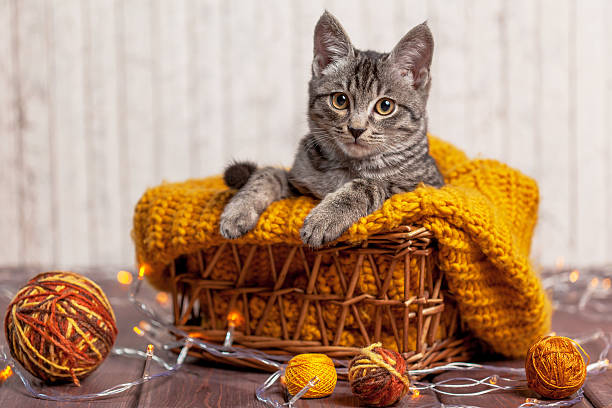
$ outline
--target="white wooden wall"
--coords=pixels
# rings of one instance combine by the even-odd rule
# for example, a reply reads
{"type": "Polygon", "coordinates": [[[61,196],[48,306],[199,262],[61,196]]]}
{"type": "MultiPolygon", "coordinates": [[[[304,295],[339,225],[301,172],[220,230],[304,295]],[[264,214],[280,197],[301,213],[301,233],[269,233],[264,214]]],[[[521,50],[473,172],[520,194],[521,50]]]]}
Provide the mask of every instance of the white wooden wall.
{"type": "Polygon", "coordinates": [[[60,266],[132,263],[133,252],[129,234],[133,206],[144,189],[165,180],[178,180],[217,173],[230,158],[250,158],[267,163],[290,164],[298,138],[305,132],[306,90],[312,51],[312,30],[324,7],[339,17],[357,47],[389,50],[408,29],[427,18],[436,40],[430,108],[431,131],[474,154],[501,159],[539,180],[541,191],[541,215],[534,246],[534,261],[550,266],[563,257],[567,265],[603,264],[612,261],[612,2],[601,0],[458,0],[318,1],[81,0],[0,0],[0,265],[37,264],[60,266]]]}

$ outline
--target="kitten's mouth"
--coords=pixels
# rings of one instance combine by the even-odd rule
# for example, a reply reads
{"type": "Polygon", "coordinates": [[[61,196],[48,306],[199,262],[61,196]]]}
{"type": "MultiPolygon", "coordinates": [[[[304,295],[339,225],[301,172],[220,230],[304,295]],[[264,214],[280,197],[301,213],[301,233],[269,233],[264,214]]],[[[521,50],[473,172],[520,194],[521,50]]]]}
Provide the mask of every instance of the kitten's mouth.
{"type": "Polygon", "coordinates": [[[343,142],[342,147],[346,154],[352,157],[363,157],[371,154],[372,152],[370,146],[366,144],[359,140],[354,140],[350,142],[343,142]]]}

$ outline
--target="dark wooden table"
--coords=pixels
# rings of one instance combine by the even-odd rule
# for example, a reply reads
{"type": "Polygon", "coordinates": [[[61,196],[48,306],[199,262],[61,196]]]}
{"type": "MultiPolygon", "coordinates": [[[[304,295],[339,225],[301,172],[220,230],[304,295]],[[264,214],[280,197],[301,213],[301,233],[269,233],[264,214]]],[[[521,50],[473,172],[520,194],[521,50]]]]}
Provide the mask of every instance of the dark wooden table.
{"type": "MultiPolygon", "coordinates": [[[[130,407],[266,407],[255,399],[255,389],[266,380],[269,374],[191,361],[174,376],[150,382],[119,396],[97,401],[64,403],[61,406],[130,407]]],[[[118,268],[91,268],[87,270],[74,270],[95,280],[106,292],[114,308],[118,320],[119,334],[115,346],[144,349],[147,343],[146,339],[136,336],[132,330],[143,318],[127,300],[127,288],[119,284],[114,278],[118,268]]],[[[131,381],[141,375],[143,367],[141,360],[133,360],[122,357],[110,356],[101,367],[82,383],[80,388],[70,385],[44,387],[44,392],[56,394],[78,394],[95,392],[123,382],[131,381]]],[[[406,398],[397,407],[442,407],[446,406],[507,407],[516,407],[530,397],[537,397],[532,392],[494,392],[479,397],[450,397],[425,393],[416,401],[406,398]]],[[[591,408],[612,408],[612,369],[603,374],[589,378],[584,388],[586,398],[574,407],[591,408]]],[[[58,406],[56,402],[34,399],[28,394],[17,377],[13,376],[4,384],[0,386],[0,407],[43,407],[58,406]]],[[[591,333],[600,328],[607,332],[612,332],[612,323],[593,322],[558,310],[553,318],[553,327],[558,333],[577,337],[591,333]]],[[[7,290],[12,293],[42,269],[38,268],[0,268],[0,288],[4,293],[0,293],[0,310],[4,311],[8,303],[7,290]]],[[[299,401],[298,407],[308,408],[337,406],[354,407],[359,406],[357,399],[351,395],[348,383],[340,381],[332,396],[323,399],[299,401]]],[[[460,375],[482,378],[487,372],[469,372],[460,375]]],[[[490,363],[521,366],[523,361],[505,362],[490,363]]],[[[437,379],[455,377],[458,373],[442,373],[437,379]]],[[[280,401],[282,397],[280,392],[272,391],[271,396],[280,401]]],[[[154,298],[154,293],[148,286],[143,292],[154,298]]],[[[6,344],[2,337],[2,344],[6,344]]]]}

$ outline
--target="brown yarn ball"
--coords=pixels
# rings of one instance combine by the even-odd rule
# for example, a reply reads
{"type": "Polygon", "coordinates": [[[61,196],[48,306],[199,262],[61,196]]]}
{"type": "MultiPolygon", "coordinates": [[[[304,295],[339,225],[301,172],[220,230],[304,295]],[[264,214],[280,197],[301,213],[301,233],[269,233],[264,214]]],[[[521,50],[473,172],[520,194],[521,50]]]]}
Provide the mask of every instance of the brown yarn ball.
{"type": "Polygon", "coordinates": [[[71,381],[78,386],[80,380],[97,368],[109,353],[114,343],[117,333],[115,318],[112,308],[101,288],[89,279],[71,272],[54,271],[37,275],[18,291],[8,307],[5,319],[5,335],[13,358],[33,375],[49,383],[67,381],[71,381]]]}
{"type": "Polygon", "coordinates": [[[349,380],[352,392],[356,395],[363,404],[376,407],[383,407],[391,405],[400,400],[409,390],[409,379],[406,373],[406,361],[398,352],[380,347],[382,343],[375,343],[361,350],[359,355],[353,358],[349,365],[349,380]]]}
{"type": "Polygon", "coordinates": [[[570,396],[582,387],[586,378],[586,367],[589,361],[585,362],[583,356],[580,351],[582,351],[590,361],[588,354],[574,341],[566,337],[556,336],[547,336],[532,345],[527,354],[525,365],[526,376],[529,388],[544,397],[555,399],[560,399],[570,396]]]}

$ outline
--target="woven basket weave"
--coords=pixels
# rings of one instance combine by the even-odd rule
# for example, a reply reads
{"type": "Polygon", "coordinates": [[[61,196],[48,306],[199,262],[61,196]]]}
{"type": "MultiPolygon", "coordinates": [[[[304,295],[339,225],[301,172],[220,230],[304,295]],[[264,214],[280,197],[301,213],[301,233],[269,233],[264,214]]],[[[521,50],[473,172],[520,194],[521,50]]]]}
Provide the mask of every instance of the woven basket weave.
{"type": "MultiPolygon", "coordinates": [[[[274,354],[324,353],[336,359],[351,359],[363,346],[381,340],[385,346],[400,351],[407,360],[409,369],[427,368],[453,361],[465,361],[469,356],[470,345],[461,329],[457,308],[447,289],[443,274],[434,265],[435,243],[430,232],[424,228],[404,226],[394,231],[373,235],[359,246],[339,245],[315,251],[300,245],[238,245],[228,241],[218,246],[177,258],[166,271],[171,280],[175,324],[196,336],[211,342],[222,343],[227,330],[226,317],[231,310],[239,310],[246,322],[236,330],[234,344],[274,354]]],[[[205,353],[199,357],[241,366],[269,369],[254,361],[231,359],[217,359],[205,353]]]]}

